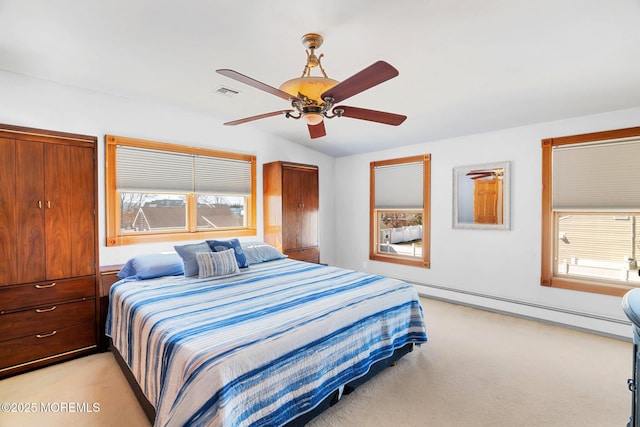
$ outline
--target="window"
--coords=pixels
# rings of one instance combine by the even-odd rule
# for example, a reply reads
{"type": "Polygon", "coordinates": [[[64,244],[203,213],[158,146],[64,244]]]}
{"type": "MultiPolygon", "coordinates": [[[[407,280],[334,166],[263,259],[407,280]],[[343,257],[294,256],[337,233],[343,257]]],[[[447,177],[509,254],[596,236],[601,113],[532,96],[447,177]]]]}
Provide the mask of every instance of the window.
{"type": "Polygon", "coordinates": [[[107,246],[112,246],[148,242],[256,235],[255,214],[255,156],[139,140],[106,135],[106,170],[107,246]]]}
{"type": "Polygon", "coordinates": [[[375,260],[429,268],[430,216],[430,155],[417,156],[370,163],[370,259],[375,260]]]}
{"type": "Polygon", "coordinates": [[[637,162],[640,157],[640,127],[542,140],[543,163],[542,270],[541,285],[612,295],[622,295],[631,288],[640,286],[638,273],[640,202],[640,169],[637,162]]]}

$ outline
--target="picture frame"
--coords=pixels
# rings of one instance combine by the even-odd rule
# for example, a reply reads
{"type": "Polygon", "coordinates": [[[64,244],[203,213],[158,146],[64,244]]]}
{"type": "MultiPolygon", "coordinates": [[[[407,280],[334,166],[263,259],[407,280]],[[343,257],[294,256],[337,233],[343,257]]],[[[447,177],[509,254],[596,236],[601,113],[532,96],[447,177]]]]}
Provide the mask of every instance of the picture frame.
{"type": "Polygon", "coordinates": [[[510,161],[497,162],[455,167],[453,171],[453,229],[477,229],[510,230],[510,186],[511,172],[510,161]]]}

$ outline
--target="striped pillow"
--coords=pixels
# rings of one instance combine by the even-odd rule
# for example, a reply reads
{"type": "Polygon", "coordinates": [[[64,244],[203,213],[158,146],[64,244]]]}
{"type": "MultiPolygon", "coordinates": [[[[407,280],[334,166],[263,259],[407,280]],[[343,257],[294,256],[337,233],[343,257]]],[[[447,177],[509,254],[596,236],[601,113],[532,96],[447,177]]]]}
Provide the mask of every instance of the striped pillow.
{"type": "Polygon", "coordinates": [[[235,274],[240,273],[233,248],[225,251],[215,252],[200,252],[196,253],[198,267],[199,269],[198,277],[202,279],[203,278],[235,274]]]}

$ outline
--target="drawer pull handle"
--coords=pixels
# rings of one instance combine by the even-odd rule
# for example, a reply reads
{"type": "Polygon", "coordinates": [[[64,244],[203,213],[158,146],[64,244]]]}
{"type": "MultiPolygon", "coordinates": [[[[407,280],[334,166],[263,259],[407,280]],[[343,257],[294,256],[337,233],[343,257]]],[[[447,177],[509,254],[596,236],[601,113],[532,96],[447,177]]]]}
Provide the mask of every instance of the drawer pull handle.
{"type": "Polygon", "coordinates": [[[47,334],[40,334],[36,335],[36,338],[40,339],[41,338],[45,338],[50,337],[56,334],[57,332],[57,330],[55,330],[47,334]]]}
{"type": "Polygon", "coordinates": [[[40,289],[51,288],[55,286],[56,284],[56,282],[54,282],[48,285],[43,285],[37,284],[39,285],[35,285],[35,288],[40,289]]]}
{"type": "Polygon", "coordinates": [[[41,313],[50,312],[56,309],[58,307],[56,306],[52,306],[52,307],[45,309],[35,309],[36,313],[41,313]]]}

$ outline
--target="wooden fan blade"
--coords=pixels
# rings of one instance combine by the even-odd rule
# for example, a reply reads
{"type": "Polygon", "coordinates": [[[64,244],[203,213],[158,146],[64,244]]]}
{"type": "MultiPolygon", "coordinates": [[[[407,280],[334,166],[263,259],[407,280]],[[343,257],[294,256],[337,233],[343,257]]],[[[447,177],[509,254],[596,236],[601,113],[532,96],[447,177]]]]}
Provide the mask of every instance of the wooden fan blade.
{"type": "Polygon", "coordinates": [[[341,116],[363,120],[366,120],[390,125],[397,126],[404,122],[407,116],[392,113],[347,106],[338,106],[333,109],[333,113],[335,114],[337,110],[342,110],[341,116]]]}
{"type": "Polygon", "coordinates": [[[297,99],[297,97],[289,94],[281,90],[251,78],[233,70],[227,69],[217,69],[216,72],[230,78],[253,87],[274,95],[289,101],[292,99],[297,99]]]}
{"type": "Polygon", "coordinates": [[[333,98],[333,102],[337,103],[377,85],[398,75],[399,71],[389,64],[383,61],[379,61],[352,76],[324,92],[321,96],[322,99],[329,97],[333,98]]]}
{"type": "Polygon", "coordinates": [[[293,112],[293,110],[280,110],[282,111],[277,111],[258,115],[232,121],[224,123],[224,125],[232,126],[241,124],[261,119],[275,116],[283,114],[287,114],[289,112],[293,112]]]}
{"type": "Polygon", "coordinates": [[[321,121],[319,124],[315,125],[307,125],[309,130],[310,138],[313,139],[325,136],[326,134],[325,126],[324,125],[324,121],[321,121]]]}

